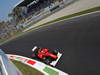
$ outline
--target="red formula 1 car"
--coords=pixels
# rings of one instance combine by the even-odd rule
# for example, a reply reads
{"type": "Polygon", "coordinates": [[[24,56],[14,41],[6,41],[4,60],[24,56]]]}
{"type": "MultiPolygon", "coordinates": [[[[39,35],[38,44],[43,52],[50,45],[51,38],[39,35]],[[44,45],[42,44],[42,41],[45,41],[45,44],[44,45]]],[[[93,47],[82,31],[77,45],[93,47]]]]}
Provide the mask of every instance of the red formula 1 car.
{"type": "Polygon", "coordinates": [[[38,49],[36,45],[32,50],[32,54],[33,53],[31,57],[34,59],[40,60],[41,61],[49,65],[54,66],[55,66],[62,55],[61,53],[56,50],[50,51],[48,50],[50,49],[38,49]]]}

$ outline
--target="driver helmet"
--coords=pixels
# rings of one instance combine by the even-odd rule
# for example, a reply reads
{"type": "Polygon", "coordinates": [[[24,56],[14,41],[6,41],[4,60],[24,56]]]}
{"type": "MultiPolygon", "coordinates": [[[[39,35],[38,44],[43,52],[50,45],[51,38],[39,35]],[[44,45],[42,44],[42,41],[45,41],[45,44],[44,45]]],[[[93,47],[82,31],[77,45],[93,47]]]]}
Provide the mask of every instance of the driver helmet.
{"type": "Polygon", "coordinates": [[[48,52],[48,49],[43,49],[39,50],[39,53],[44,53],[48,52]]]}
{"type": "Polygon", "coordinates": [[[48,49],[42,49],[42,51],[48,52],[48,49]]]}

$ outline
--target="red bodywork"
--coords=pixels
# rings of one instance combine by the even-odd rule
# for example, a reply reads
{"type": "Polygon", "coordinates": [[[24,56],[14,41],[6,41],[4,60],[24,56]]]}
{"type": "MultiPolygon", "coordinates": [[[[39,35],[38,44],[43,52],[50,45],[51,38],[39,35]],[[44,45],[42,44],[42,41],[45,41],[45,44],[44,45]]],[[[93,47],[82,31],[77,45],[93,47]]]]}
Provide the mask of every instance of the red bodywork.
{"type": "Polygon", "coordinates": [[[59,57],[55,55],[51,53],[50,53],[48,49],[39,49],[38,51],[38,55],[37,56],[42,59],[45,59],[46,56],[50,56],[51,58],[56,59],[59,57]]]}

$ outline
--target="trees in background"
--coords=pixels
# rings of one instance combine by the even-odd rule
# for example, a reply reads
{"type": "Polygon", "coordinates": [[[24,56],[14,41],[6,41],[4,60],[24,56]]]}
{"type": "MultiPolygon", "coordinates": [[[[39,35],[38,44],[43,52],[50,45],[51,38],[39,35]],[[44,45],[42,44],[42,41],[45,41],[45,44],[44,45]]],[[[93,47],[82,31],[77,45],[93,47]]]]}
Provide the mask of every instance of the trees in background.
{"type": "Polygon", "coordinates": [[[0,39],[6,38],[15,33],[16,29],[16,27],[9,21],[3,22],[5,21],[1,22],[0,23],[0,39]]]}

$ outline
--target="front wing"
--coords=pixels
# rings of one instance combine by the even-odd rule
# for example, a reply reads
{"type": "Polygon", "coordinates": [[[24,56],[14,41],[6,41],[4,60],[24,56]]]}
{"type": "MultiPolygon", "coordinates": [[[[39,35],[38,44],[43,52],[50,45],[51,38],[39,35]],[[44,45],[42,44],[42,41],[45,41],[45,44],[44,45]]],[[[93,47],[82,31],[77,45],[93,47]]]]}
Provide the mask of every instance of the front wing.
{"type": "Polygon", "coordinates": [[[58,56],[57,60],[51,62],[50,65],[55,66],[56,66],[57,62],[58,62],[62,55],[59,51],[57,55],[58,56]]]}

